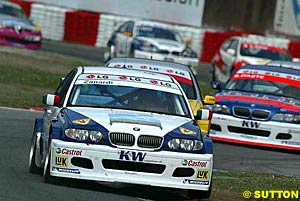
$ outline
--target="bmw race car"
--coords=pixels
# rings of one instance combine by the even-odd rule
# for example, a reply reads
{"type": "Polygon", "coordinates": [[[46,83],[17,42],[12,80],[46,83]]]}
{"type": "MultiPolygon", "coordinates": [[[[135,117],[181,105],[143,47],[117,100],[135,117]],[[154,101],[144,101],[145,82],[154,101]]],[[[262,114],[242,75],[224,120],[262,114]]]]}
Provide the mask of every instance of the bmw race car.
{"type": "MultiPolygon", "coordinates": [[[[201,92],[198,82],[194,75],[189,67],[182,64],[170,62],[155,60],[144,59],[138,58],[113,58],[106,63],[106,67],[124,68],[145,71],[155,72],[169,75],[175,78],[179,84],[180,84],[188,99],[192,109],[195,116],[198,110],[204,108],[204,105],[211,105],[215,104],[215,97],[206,95],[203,99],[201,92]]],[[[209,134],[209,130],[210,122],[209,120],[199,120],[198,124],[200,128],[203,133],[209,134]]]]}
{"type": "Polygon", "coordinates": [[[0,1],[0,44],[5,45],[13,46],[22,47],[33,49],[39,49],[41,45],[42,36],[41,35],[40,27],[34,24],[25,16],[24,12],[21,7],[17,4],[6,1],[0,1]]]}
{"type": "Polygon", "coordinates": [[[249,35],[247,36],[235,36],[230,38],[224,42],[221,46],[219,50],[212,59],[211,80],[217,80],[224,83],[228,80],[233,72],[237,69],[244,65],[249,64],[265,64],[272,60],[293,61],[288,51],[288,43],[284,39],[272,38],[255,35],[249,35]]]}
{"type": "Polygon", "coordinates": [[[197,115],[194,116],[182,89],[176,80],[167,75],[122,69],[99,67],[78,67],[69,73],[63,80],[54,94],[47,94],[43,96],[43,101],[46,105],[43,117],[38,117],[35,121],[29,160],[29,168],[31,173],[37,173],[42,169],[45,182],[54,182],[60,177],[64,177],[88,180],[137,184],[183,189],[187,189],[190,195],[200,197],[209,197],[211,192],[211,184],[213,165],[213,152],[211,139],[201,133],[196,121],[200,119],[210,119],[212,114],[208,109],[198,110],[197,115]]]}
{"type": "Polygon", "coordinates": [[[142,20],[137,20],[133,21],[128,21],[123,24],[115,31],[113,33],[107,44],[109,51],[105,55],[106,60],[116,57],[131,57],[161,60],[175,62],[184,64],[190,66],[198,66],[199,61],[197,53],[191,49],[190,45],[190,41],[186,41],[187,44],[185,44],[180,35],[174,30],[172,26],[167,24],[158,22],[142,20]]]}
{"type": "Polygon", "coordinates": [[[300,150],[300,79],[300,65],[292,62],[271,62],[265,65],[246,65],[237,70],[231,77],[229,81],[222,88],[219,81],[213,81],[213,88],[221,90],[215,96],[216,100],[216,104],[211,107],[214,113],[211,125],[210,135],[212,139],[216,140],[253,145],[294,150],[300,150]]]}

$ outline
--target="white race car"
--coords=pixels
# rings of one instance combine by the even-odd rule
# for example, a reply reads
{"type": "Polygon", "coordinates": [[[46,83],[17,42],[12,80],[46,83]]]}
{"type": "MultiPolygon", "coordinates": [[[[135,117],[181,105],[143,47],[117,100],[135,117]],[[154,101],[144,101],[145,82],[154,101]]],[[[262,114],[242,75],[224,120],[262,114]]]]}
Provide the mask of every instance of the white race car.
{"type": "Polygon", "coordinates": [[[193,115],[186,96],[177,81],[170,76],[149,72],[100,67],[79,67],[71,71],[61,83],[53,95],[49,94],[44,95],[43,101],[46,105],[44,115],[36,119],[34,129],[29,160],[29,168],[31,173],[36,173],[42,170],[46,182],[52,182],[59,177],[66,177],[80,179],[111,182],[118,182],[185,189],[193,196],[202,197],[209,197],[211,192],[211,184],[213,165],[213,155],[212,142],[210,138],[202,134],[197,124],[197,119],[211,119],[211,111],[204,109],[198,110],[197,116],[193,115]]]}
{"type": "Polygon", "coordinates": [[[264,64],[272,60],[292,61],[292,59],[288,52],[288,43],[284,39],[272,38],[254,35],[247,36],[235,36],[230,38],[223,43],[218,51],[212,59],[211,80],[217,80],[224,83],[229,79],[233,72],[242,66],[246,64],[264,64]]]}
{"type": "Polygon", "coordinates": [[[172,26],[164,23],[150,21],[140,20],[134,21],[128,21],[123,24],[115,31],[113,33],[107,44],[109,51],[105,56],[106,61],[111,58],[118,57],[133,57],[151,59],[170,61],[190,66],[197,66],[199,62],[197,53],[190,48],[190,44],[184,42],[178,32],[173,29],[172,26]]]}

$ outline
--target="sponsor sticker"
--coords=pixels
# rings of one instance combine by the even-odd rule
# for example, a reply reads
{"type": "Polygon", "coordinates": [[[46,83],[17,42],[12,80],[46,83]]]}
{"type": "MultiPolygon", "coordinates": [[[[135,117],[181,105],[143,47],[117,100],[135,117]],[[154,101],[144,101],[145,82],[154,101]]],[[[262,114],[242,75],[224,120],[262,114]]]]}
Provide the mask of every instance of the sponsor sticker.
{"type": "Polygon", "coordinates": [[[180,132],[184,134],[195,135],[196,133],[196,132],[182,127],[179,127],[179,130],[182,131],[180,132]]]}
{"type": "Polygon", "coordinates": [[[183,183],[186,184],[190,184],[205,185],[209,185],[209,181],[207,179],[207,181],[193,180],[188,179],[184,179],[183,183]]]}
{"type": "Polygon", "coordinates": [[[54,162],[55,166],[66,167],[68,167],[68,157],[62,156],[58,156],[56,155],[55,157],[55,161],[54,162]]]}
{"type": "Polygon", "coordinates": [[[126,151],[122,150],[118,152],[119,156],[119,159],[122,160],[133,161],[137,161],[141,162],[145,160],[144,159],[146,155],[146,153],[140,152],[130,151],[126,151]]]}
{"type": "Polygon", "coordinates": [[[83,125],[87,125],[90,121],[90,119],[88,118],[84,119],[80,119],[71,121],[75,124],[83,125]]]}
{"type": "Polygon", "coordinates": [[[300,145],[300,142],[294,141],[289,141],[285,140],[287,141],[281,141],[281,144],[292,145],[300,145]]]}
{"type": "Polygon", "coordinates": [[[187,160],[183,160],[182,163],[183,166],[196,167],[207,167],[208,162],[207,161],[203,161],[187,160]]]}
{"type": "Polygon", "coordinates": [[[56,167],[52,167],[52,170],[55,171],[67,173],[80,174],[80,170],[78,169],[63,168],[56,167]]]}
{"type": "Polygon", "coordinates": [[[67,155],[80,156],[82,155],[82,150],[73,149],[61,148],[57,148],[56,151],[57,154],[63,154],[67,155]]]}

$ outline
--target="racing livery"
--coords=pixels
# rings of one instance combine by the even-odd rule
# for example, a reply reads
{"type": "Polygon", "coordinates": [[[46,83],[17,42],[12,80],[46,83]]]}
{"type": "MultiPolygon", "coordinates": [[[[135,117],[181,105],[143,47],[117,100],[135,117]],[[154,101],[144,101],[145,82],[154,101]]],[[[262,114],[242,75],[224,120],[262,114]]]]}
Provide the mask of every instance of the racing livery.
{"type": "Polygon", "coordinates": [[[193,115],[187,99],[182,89],[176,80],[167,75],[122,69],[99,67],[78,67],[73,70],[63,80],[54,94],[47,94],[43,96],[43,101],[46,105],[44,116],[36,118],[29,159],[29,171],[37,174],[42,168],[45,182],[52,182],[60,177],[65,177],[89,180],[112,182],[119,182],[185,189],[187,189],[190,196],[209,197],[211,192],[211,182],[213,166],[213,159],[212,140],[207,136],[202,134],[195,120],[202,119],[210,119],[212,115],[210,111],[206,109],[198,110],[197,115],[193,115]]]}
{"type": "MultiPolygon", "coordinates": [[[[203,98],[202,97],[201,91],[198,83],[190,68],[182,64],[170,62],[155,60],[144,59],[138,58],[113,58],[106,63],[107,68],[108,67],[122,68],[131,69],[145,71],[155,72],[169,75],[175,78],[179,84],[180,84],[188,99],[192,109],[195,116],[198,110],[204,108],[204,105],[211,105],[215,103],[215,97],[207,95],[203,98]]],[[[199,120],[198,124],[203,134],[204,133],[209,134],[209,130],[210,122],[209,120],[199,120]]]]}
{"type": "Polygon", "coordinates": [[[190,41],[186,41],[185,45],[181,37],[172,27],[173,26],[163,23],[151,21],[141,20],[132,21],[127,21],[123,24],[115,31],[113,33],[107,44],[109,51],[105,55],[106,60],[116,57],[132,57],[162,60],[175,62],[184,64],[190,66],[198,66],[199,61],[197,53],[191,49],[190,45],[190,41]]]}
{"type": "Polygon", "coordinates": [[[211,125],[210,135],[214,140],[218,140],[245,144],[262,146],[295,150],[300,150],[300,129],[299,125],[300,121],[300,73],[298,64],[293,68],[293,61],[286,65],[279,65],[281,62],[271,62],[265,65],[246,65],[237,70],[222,89],[219,81],[213,81],[213,88],[221,90],[215,96],[216,100],[216,104],[211,108],[214,113],[211,125]]]}
{"type": "Polygon", "coordinates": [[[224,83],[228,80],[233,72],[237,69],[246,64],[264,64],[272,60],[278,60],[291,61],[292,59],[288,52],[288,43],[284,39],[270,38],[261,36],[253,35],[249,35],[247,36],[235,36],[230,38],[223,43],[218,51],[215,55],[212,60],[211,79],[220,81],[224,83]]]}
{"type": "Polygon", "coordinates": [[[21,7],[17,4],[5,1],[0,1],[0,44],[13,46],[22,47],[33,49],[39,49],[41,45],[41,40],[42,40],[40,28],[39,26],[35,25],[30,21],[26,17],[21,7]]]}

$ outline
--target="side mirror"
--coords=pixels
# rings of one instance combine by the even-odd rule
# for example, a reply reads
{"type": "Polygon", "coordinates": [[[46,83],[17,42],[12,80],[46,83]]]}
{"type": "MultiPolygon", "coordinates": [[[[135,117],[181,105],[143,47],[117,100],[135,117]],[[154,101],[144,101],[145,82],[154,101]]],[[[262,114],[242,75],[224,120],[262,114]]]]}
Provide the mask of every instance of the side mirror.
{"type": "Polygon", "coordinates": [[[129,31],[124,31],[123,34],[128,37],[132,37],[133,33],[129,31]]]}
{"type": "Polygon", "coordinates": [[[219,90],[221,90],[221,82],[219,81],[212,81],[211,83],[211,87],[214,89],[219,90]]]}
{"type": "Polygon", "coordinates": [[[234,56],[236,55],[236,51],[233,49],[227,49],[227,51],[226,52],[231,55],[234,56]]]}
{"type": "Polygon", "coordinates": [[[214,105],[216,101],[214,96],[211,96],[207,95],[205,96],[203,101],[205,105],[214,105]]]}
{"type": "Polygon", "coordinates": [[[42,100],[43,104],[47,105],[54,106],[58,105],[60,101],[60,97],[56,95],[48,94],[44,94],[42,98],[42,100]]]}
{"type": "Polygon", "coordinates": [[[196,111],[198,112],[197,113],[195,117],[196,120],[211,120],[212,118],[212,111],[207,109],[200,109],[196,111]]]}

